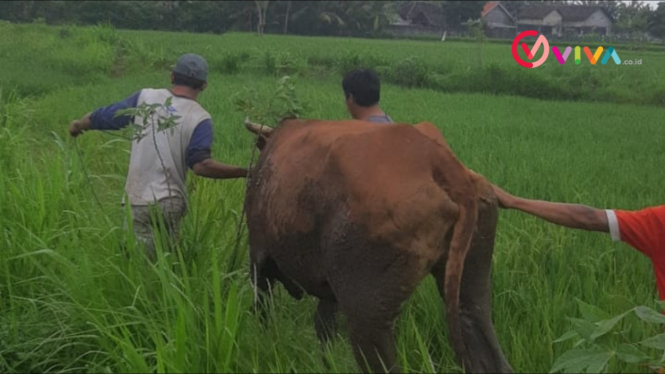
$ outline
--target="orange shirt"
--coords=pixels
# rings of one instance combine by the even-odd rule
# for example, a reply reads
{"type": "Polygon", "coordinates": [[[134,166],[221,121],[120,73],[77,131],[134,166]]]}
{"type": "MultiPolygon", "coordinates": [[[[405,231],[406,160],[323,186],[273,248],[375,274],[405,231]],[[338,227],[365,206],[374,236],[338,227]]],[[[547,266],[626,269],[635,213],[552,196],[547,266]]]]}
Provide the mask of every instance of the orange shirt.
{"type": "Polygon", "coordinates": [[[665,300],[665,205],[655,207],[647,208],[638,211],[610,210],[606,210],[611,236],[614,241],[622,241],[640,251],[651,259],[654,268],[659,296],[660,300],[665,300]]]}

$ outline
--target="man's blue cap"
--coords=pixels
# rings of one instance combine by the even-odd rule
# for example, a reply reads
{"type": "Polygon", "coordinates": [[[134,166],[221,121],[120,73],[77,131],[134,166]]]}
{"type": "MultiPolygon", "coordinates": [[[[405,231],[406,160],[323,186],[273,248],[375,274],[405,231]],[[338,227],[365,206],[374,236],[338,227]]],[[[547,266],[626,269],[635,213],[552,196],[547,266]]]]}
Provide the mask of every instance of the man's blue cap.
{"type": "Polygon", "coordinates": [[[178,60],[172,72],[178,73],[201,81],[207,82],[208,72],[208,65],[205,59],[199,55],[193,54],[183,54],[178,60]]]}

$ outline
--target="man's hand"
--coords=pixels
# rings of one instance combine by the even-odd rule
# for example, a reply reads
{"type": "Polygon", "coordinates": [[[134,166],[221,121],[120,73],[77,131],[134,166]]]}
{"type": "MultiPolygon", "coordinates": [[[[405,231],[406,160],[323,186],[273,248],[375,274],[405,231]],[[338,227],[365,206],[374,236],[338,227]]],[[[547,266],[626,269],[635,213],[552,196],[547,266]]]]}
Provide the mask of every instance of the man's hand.
{"type": "Polygon", "coordinates": [[[83,133],[83,128],[80,120],[75,120],[73,121],[72,121],[69,128],[69,132],[72,137],[76,137],[83,133]]]}
{"type": "Polygon", "coordinates": [[[69,132],[72,137],[77,137],[85,131],[90,129],[90,114],[86,114],[83,118],[76,120],[72,121],[69,128],[69,132]]]}
{"type": "Polygon", "coordinates": [[[502,189],[493,184],[491,184],[492,189],[497,197],[500,207],[503,208],[509,209],[514,207],[516,198],[502,189]]]}

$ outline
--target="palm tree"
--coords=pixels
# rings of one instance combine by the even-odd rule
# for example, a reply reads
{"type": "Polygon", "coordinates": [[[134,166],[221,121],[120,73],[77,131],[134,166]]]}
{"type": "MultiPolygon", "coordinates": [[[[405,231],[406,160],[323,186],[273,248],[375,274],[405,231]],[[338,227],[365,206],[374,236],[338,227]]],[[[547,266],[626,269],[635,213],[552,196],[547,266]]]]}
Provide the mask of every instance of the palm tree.
{"type": "Polygon", "coordinates": [[[290,21],[301,26],[309,23],[308,27],[318,34],[334,34],[351,35],[366,34],[377,31],[382,27],[389,23],[391,17],[395,12],[393,2],[373,1],[307,1],[294,3],[301,6],[290,16],[290,21]]]}

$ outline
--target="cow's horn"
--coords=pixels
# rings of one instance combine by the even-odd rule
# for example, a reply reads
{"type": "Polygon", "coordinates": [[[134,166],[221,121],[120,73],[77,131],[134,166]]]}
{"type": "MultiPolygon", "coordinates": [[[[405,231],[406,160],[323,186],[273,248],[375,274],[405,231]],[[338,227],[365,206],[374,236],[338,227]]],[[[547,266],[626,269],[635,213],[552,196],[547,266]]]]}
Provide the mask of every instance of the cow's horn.
{"type": "Polygon", "coordinates": [[[248,130],[253,133],[256,134],[267,136],[271,135],[270,134],[274,129],[271,127],[259,124],[256,124],[249,121],[249,118],[245,118],[245,125],[248,130]]]}

